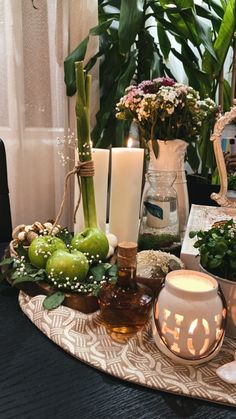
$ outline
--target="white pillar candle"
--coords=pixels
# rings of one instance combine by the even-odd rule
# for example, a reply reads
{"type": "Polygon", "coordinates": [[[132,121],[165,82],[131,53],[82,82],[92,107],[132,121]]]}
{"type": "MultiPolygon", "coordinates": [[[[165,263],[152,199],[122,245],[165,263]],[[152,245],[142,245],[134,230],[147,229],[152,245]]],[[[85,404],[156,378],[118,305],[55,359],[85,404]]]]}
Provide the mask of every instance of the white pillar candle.
{"type": "MultiPolygon", "coordinates": [[[[108,177],[109,157],[109,149],[98,149],[92,148],[92,158],[94,162],[95,173],[94,178],[95,197],[97,217],[98,224],[101,229],[105,232],[106,224],[107,200],[108,177]]],[[[80,232],[84,227],[84,221],[82,199],[81,197],[81,201],[76,217],[76,222],[74,228],[75,233],[80,232]]],[[[75,177],[75,185],[74,208],[76,205],[78,200],[78,196],[79,192],[77,179],[75,177]]],[[[75,160],[78,160],[77,156],[75,160]]]]}
{"type": "Polygon", "coordinates": [[[109,228],[110,232],[116,235],[119,241],[137,241],[138,235],[138,228],[141,192],[142,178],[143,168],[144,150],[139,148],[113,148],[111,158],[112,156],[111,190],[110,209],[109,228]]]}

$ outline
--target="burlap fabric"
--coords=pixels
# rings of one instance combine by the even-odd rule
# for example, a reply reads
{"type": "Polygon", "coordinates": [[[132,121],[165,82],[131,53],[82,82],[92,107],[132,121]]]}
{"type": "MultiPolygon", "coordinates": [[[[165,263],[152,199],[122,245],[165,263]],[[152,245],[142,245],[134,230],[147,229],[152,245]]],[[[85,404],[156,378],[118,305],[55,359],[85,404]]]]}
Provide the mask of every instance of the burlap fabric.
{"type": "Polygon", "coordinates": [[[214,359],[207,363],[199,366],[187,366],[175,364],[158,350],[152,337],[150,323],[140,332],[124,344],[114,342],[107,333],[99,317],[99,312],[87,315],[63,306],[51,311],[44,310],[41,303],[45,297],[41,295],[30,297],[21,291],[19,295],[19,301],[21,308],[28,318],[51,340],[76,358],[104,372],[124,380],[155,389],[187,396],[230,405],[236,405],[236,385],[230,385],[220,380],[215,372],[220,365],[233,360],[236,344],[236,340],[226,338],[220,352],[214,359]]]}

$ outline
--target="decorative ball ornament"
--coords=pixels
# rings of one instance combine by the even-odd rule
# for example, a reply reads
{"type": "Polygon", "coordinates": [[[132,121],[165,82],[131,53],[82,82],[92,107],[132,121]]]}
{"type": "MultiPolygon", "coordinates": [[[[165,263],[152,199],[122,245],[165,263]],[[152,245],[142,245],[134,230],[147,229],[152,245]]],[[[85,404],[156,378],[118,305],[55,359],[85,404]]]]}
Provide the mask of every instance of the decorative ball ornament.
{"type": "Polygon", "coordinates": [[[179,270],[168,273],[164,284],[154,304],[152,326],[153,334],[156,345],[167,356],[177,362],[187,364],[199,364],[207,361],[213,358],[219,351],[223,342],[225,332],[226,314],[226,306],[223,295],[216,280],[212,277],[204,273],[188,270],[179,270]]]}

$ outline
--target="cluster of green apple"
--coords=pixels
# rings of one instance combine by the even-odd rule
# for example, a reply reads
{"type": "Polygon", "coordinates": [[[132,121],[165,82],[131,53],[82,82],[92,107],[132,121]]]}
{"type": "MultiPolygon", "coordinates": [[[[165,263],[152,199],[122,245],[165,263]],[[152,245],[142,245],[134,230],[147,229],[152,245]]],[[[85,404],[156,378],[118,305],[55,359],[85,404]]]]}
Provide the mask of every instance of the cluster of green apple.
{"type": "Polygon", "coordinates": [[[86,228],[83,232],[76,234],[72,239],[70,243],[66,245],[64,241],[57,237],[49,235],[39,236],[33,240],[29,247],[28,254],[31,264],[38,269],[45,269],[47,274],[48,280],[56,287],[64,289],[78,290],[81,286],[81,283],[85,282],[91,264],[95,262],[100,263],[105,260],[109,252],[109,242],[107,237],[99,228],[86,228]]]}

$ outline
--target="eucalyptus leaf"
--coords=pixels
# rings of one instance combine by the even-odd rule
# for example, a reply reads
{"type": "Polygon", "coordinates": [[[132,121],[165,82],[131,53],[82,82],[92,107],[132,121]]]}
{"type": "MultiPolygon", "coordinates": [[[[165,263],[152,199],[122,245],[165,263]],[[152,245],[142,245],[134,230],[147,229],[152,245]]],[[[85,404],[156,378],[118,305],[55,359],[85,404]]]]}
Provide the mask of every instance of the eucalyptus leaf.
{"type": "Polygon", "coordinates": [[[118,268],[117,265],[111,265],[111,266],[108,271],[108,275],[111,277],[116,277],[117,275],[118,268]]]}
{"type": "Polygon", "coordinates": [[[17,284],[25,282],[29,282],[36,283],[41,281],[45,281],[45,278],[36,275],[34,276],[21,275],[17,275],[17,276],[13,278],[13,276],[11,278],[15,280],[12,282],[13,287],[14,286],[17,284]]]}
{"type": "Polygon", "coordinates": [[[153,204],[147,201],[144,201],[144,205],[148,212],[153,216],[162,220],[163,220],[164,215],[163,214],[163,209],[159,206],[155,204],[153,204]]]}
{"type": "Polygon", "coordinates": [[[61,305],[65,298],[65,293],[61,292],[62,291],[58,291],[46,297],[43,301],[43,306],[45,309],[50,310],[54,309],[61,305]]]}
{"type": "Polygon", "coordinates": [[[23,244],[19,243],[17,249],[17,254],[21,257],[23,256],[27,261],[28,259],[28,250],[25,248],[23,244]]]}
{"type": "Polygon", "coordinates": [[[0,262],[0,266],[10,265],[14,262],[15,262],[16,259],[11,257],[9,258],[5,258],[0,262]]]}
{"type": "Polygon", "coordinates": [[[103,264],[98,264],[96,265],[91,267],[89,273],[89,275],[92,275],[94,279],[94,280],[98,281],[102,280],[102,278],[105,274],[105,269],[103,264]]]}

